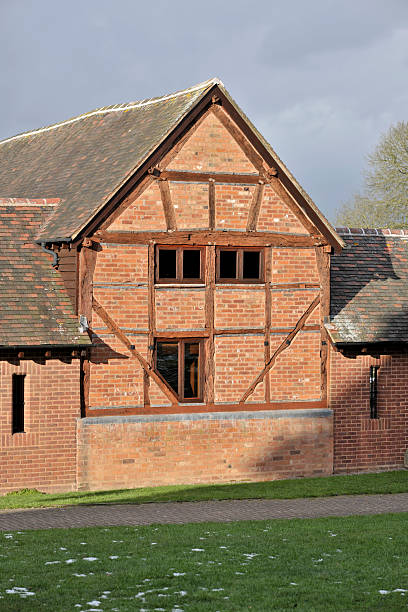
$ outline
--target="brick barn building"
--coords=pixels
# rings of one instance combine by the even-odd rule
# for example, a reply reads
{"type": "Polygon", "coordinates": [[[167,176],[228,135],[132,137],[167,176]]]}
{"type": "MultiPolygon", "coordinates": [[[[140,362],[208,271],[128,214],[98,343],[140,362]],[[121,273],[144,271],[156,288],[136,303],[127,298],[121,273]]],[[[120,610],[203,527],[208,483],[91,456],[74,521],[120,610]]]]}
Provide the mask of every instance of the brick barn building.
{"type": "Polygon", "coordinates": [[[165,484],[265,480],[402,467],[407,444],[408,246],[404,231],[334,229],[220,83],[216,79],[164,97],[100,109],[55,125],[3,140],[0,144],[0,493],[31,486],[46,491],[132,487],[165,484]]]}

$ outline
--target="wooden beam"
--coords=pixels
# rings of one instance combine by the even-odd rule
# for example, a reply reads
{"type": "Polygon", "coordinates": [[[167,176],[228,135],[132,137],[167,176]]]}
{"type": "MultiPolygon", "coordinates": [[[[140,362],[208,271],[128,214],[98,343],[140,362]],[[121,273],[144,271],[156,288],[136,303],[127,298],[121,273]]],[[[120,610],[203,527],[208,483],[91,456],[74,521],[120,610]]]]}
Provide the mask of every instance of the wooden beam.
{"type": "Polygon", "coordinates": [[[320,323],[321,327],[321,347],[320,351],[321,365],[321,396],[322,400],[327,401],[328,395],[328,378],[329,374],[328,370],[329,354],[329,337],[324,324],[325,318],[330,316],[330,254],[326,252],[323,247],[316,247],[315,251],[316,255],[316,261],[319,273],[320,283],[321,319],[320,323]]]}
{"type": "Polygon", "coordinates": [[[292,341],[305,325],[307,320],[320,302],[320,295],[313,300],[313,301],[308,308],[300,318],[292,331],[288,334],[284,340],[275,351],[272,356],[259,375],[255,379],[241,398],[240,402],[244,403],[262,381],[266,374],[274,365],[279,354],[289,347],[292,341]]]}
{"type": "Polygon", "coordinates": [[[170,190],[168,182],[166,179],[159,181],[159,188],[161,196],[164,213],[166,221],[167,230],[172,231],[177,230],[176,217],[174,208],[172,203],[170,190]]]}
{"type": "MultiPolygon", "coordinates": [[[[204,329],[198,330],[186,330],[180,331],[176,330],[166,331],[155,331],[154,336],[157,338],[167,339],[182,338],[208,338],[210,335],[208,326],[204,329]]],[[[253,328],[238,328],[228,329],[230,328],[220,329],[214,328],[214,336],[221,336],[225,335],[229,336],[234,335],[250,335],[257,334],[261,335],[265,334],[265,327],[255,327],[253,328]]],[[[288,334],[288,328],[270,328],[270,333],[279,334],[288,334]]],[[[320,330],[320,325],[305,325],[302,331],[316,331],[320,330]]]]}
{"type": "Polygon", "coordinates": [[[237,125],[231,119],[222,107],[217,105],[213,105],[212,111],[222,124],[227,130],[254,166],[259,170],[263,167],[264,160],[263,159],[251,144],[237,125]]]}
{"type": "Polygon", "coordinates": [[[213,178],[209,179],[209,228],[210,230],[214,230],[215,226],[215,212],[216,214],[215,205],[215,182],[213,178]]]}
{"type": "Polygon", "coordinates": [[[135,406],[119,408],[105,408],[102,410],[95,408],[89,410],[88,416],[101,416],[101,412],[105,416],[117,415],[117,416],[150,414],[181,414],[196,413],[249,411],[254,412],[258,411],[283,410],[327,409],[327,405],[321,401],[315,401],[310,401],[277,402],[265,403],[265,402],[245,404],[234,403],[228,404],[213,403],[211,404],[205,403],[199,404],[193,403],[189,405],[180,405],[172,407],[168,406],[151,406],[147,409],[142,406],[135,406]]]}
{"type": "Polygon", "coordinates": [[[248,213],[247,226],[246,228],[248,232],[256,231],[259,214],[264,192],[264,183],[260,181],[255,189],[249,211],[248,213]]]}
{"type": "Polygon", "coordinates": [[[95,249],[86,247],[83,246],[80,251],[79,260],[79,283],[78,297],[79,301],[78,308],[78,314],[87,317],[88,326],[91,326],[92,316],[92,306],[93,284],[93,277],[96,261],[97,252],[95,249]]]}
{"type": "Polygon", "coordinates": [[[207,182],[211,179],[217,183],[240,184],[248,185],[257,184],[262,180],[262,176],[258,174],[226,173],[216,172],[198,172],[190,171],[168,170],[160,170],[154,167],[151,171],[151,176],[161,180],[167,180],[177,182],[191,182],[195,183],[202,182],[207,182]]]}
{"type": "Polygon", "coordinates": [[[290,234],[275,232],[253,232],[229,231],[208,231],[192,230],[190,231],[158,232],[144,231],[140,232],[122,231],[99,231],[95,234],[103,243],[133,244],[147,244],[152,241],[162,245],[169,244],[205,246],[212,244],[241,247],[246,246],[265,246],[309,248],[319,244],[319,240],[307,235],[290,234]]]}
{"type": "MultiPolygon", "coordinates": [[[[272,268],[272,249],[270,246],[265,253],[265,319],[264,342],[264,362],[266,367],[270,359],[270,347],[271,325],[271,311],[272,307],[271,290],[272,268]]],[[[270,377],[268,372],[265,379],[265,401],[270,403],[270,377]]]]}
{"type": "Polygon", "coordinates": [[[136,359],[140,364],[146,373],[150,376],[172,403],[172,405],[178,404],[178,398],[174,392],[170,389],[162,378],[156,373],[152,367],[134,347],[130,341],[120,328],[109,315],[106,311],[98,302],[95,298],[93,298],[92,307],[108,328],[126,347],[129,351],[132,358],[136,359]]]}
{"type": "Polygon", "coordinates": [[[215,315],[215,246],[209,246],[207,249],[205,267],[205,282],[206,286],[205,303],[205,325],[208,336],[205,349],[205,361],[204,378],[205,382],[204,397],[206,403],[213,403],[215,398],[215,344],[214,337],[215,315]]]}
{"type": "MultiPolygon", "coordinates": [[[[148,247],[148,325],[149,331],[147,340],[148,342],[148,363],[152,369],[154,366],[154,342],[156,330],[155,294],[155,290],[154,286],[155,282],[155,246],[152,242],[148,247]]],[[[150,405],[150,378],[147,372],[144,371],[144,405],[150,405]]]]}

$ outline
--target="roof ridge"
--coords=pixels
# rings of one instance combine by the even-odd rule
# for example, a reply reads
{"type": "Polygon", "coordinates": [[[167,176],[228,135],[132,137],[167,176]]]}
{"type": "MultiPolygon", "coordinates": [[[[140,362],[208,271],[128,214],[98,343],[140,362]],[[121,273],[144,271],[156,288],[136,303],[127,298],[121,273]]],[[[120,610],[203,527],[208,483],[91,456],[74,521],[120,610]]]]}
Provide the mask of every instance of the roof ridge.
{"type": "Polygon", "coordinates": [[[335,227],[336,232],[341,235],[348,236],[360,236],[364,237],[379,236],[387,236],[403,238],[408,237],[408,229],[398,228],[364,228],[342,227],[335,227]]]}
{"type": "Polygon", "coordinates": [[[60,198],[0,198],[0,206],[52,206],[52,207],[56,206],[61,202],[60,198]]]}
{"type": "Polygon", "coordinates": [[[208,88],[213,85],[218,84],[223,86],[221,80],[215,77],[200,83],[189,88],[159,97],[151,98],[133,102],[102,107],[57,123],[47,126],[15,135],[0,141],[0,145],[5,144],[11,141],[53,130],[66,125],[74,123],[86,118],[98,115],[129,110],[155,104],[193,92],[202,89],[208,88]]]}

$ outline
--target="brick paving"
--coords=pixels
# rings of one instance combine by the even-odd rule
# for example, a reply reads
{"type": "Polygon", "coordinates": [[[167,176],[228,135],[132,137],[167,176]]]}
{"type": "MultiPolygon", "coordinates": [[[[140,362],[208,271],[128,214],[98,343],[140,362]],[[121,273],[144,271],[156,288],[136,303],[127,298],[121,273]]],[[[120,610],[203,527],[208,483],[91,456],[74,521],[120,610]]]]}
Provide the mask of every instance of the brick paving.
{"type": "Polygon", "coordinates": [[[0,531],[98,526],[196,523],[209,521],[222,522],[249,520],[304,518],[377,514],[396,512],[408,512],[408,493],[401,494],[344,496],[285,500],[233,500],[198,502],[131,504],[88,505],[0,512],[0,531]]]}

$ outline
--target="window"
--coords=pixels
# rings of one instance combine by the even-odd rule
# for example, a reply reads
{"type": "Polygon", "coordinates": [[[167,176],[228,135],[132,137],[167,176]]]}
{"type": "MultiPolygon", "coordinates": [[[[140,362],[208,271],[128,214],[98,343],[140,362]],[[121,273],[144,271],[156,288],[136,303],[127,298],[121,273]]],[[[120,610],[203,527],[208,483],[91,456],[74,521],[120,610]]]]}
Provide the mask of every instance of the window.
{"type": "Polygon", "coordinates": [[[204,282],[204,249],[191,247],[166,247],[158,246],[156,252],[156,282],[161,283],[200,283],[204,282]]]}
{"type": "Polygon", "coordinates": [[[175,392],[181,401],[202,401],[203,344],[202,340],[189,339],[171,340],[161,340],[156,342],[156,369],[161,375],[165,381],[175,392]]]}
{"type": "Polygon", "coordinates": [[[13,374],[12,379],[12,434],[24,432],[24,389],[25,375],[21,375],[13,374]]]}
{"type": "Polygon", "coordinates": [[[217,250],[217,275],[216,273],[217,282],[259,283],[264,281],[264,257],[263,249],[245,248],[236,249],[225,247],[219,247],[217,250]]]}
{"type": "Polygon", "coordinates": [[[377,386],[378,380],[378,374],[379,366],[370,366],[370,374],[369,378],[370,386],[370,419],[378,419],[377,396],[378,390],[377,386]]]}

